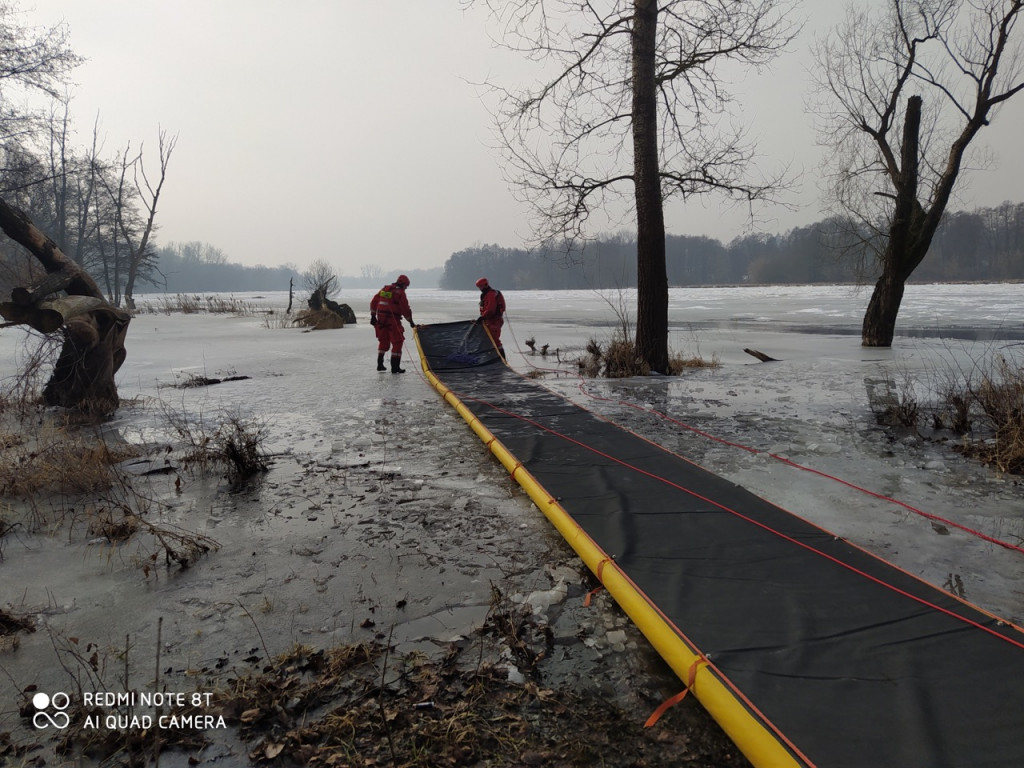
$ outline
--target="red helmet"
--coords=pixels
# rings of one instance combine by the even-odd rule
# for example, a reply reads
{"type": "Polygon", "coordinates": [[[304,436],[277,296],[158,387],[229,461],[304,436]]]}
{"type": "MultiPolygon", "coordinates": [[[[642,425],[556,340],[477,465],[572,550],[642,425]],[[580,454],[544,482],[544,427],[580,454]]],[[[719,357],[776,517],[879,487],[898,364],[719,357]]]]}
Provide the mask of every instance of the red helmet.
{"type": "Polygon", "coordinates": [[[407,287],[411,284],[409,279],[406,275],[402,274],[398,276],[398,277],[395,283],[403,287],[407,287]]]}
{"type": "Polygon", "coordinates": [[[488,287],[489,283],[487,278],[483,278],[478,279],[475,284],[478,288],[482,289],[488,287]]]}

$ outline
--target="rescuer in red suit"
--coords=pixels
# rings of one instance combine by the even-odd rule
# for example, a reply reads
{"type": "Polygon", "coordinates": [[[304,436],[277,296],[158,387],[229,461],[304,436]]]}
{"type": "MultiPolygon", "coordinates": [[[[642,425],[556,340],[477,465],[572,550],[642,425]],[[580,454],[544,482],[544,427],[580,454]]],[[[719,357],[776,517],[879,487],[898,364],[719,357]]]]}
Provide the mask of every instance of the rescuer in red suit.
{"type": "Polygon", "coordinates": [[[502,293],[490,286],[487,278],[481,278],[476,281],[476,285],[481,291],[479,307],[480,317],[475,322],[481,323],[485,326],[494,342],[500,356],[504,361],[505,353],[500,338],[504,315],[506,308],[502,293]]]}
{"type": "Polygon", "coordinates": [[[409,277],[400,274],[393,284],[385,285],[371,300],[370,306],[371,316],[371,325],[375,327],[378,344],[377,371],[386,371],[383,358],[390,348],[391,373],[402,373],[406,372],[400,366],[404,335],[404,331],[401,321],[403,317],[408,320],[410,327],[415,328],[409,303],[404,290],[410,285],[409,277]]]}

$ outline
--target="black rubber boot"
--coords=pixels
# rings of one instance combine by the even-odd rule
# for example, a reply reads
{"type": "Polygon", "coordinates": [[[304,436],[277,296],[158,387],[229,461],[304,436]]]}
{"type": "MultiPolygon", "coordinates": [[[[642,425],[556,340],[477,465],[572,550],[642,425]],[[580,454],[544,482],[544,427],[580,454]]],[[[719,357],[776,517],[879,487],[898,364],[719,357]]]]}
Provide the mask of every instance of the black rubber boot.
{"type": "Polygon", "coordinates": [[[377,357],[377,366],[376,371],[383,372],[387,370],[384,364],[384,353],[379,353],[377,357]]]}
{"type": "Polygon", "coordinates": [[[400,367],[400,357],[392,356],[391,359],[391,374],[401,373],[405,373],[405,370],[400,367]]]}

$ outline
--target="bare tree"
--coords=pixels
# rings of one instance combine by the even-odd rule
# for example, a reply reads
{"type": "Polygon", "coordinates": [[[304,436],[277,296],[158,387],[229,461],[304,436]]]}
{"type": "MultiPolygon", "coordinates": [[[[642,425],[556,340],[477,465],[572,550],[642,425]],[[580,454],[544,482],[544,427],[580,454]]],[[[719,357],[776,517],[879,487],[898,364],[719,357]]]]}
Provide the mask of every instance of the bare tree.
{"type": "MultiPolygon", "coordinates": [[[[124,262],[126,269],[124,289],[124,302],[127,307],[134,308],[133,292],[135,283],[143,267],[156,257],[149,244],[154,231],[157,208],[170,161],[178,137],[169,137],[162,128],[158,135],[158,150],[159,170],[154,182],[146,172],[142,148],[133,158],[129,156],[130,148],[126,147],[121,159],[120,174],[117,186],[107,190],[115,204],[117,215],[116,221],[118,236],[114,241],[115,253],[120,245],[126,249],[124,262]],[[140,217],[134,207],[133,202],[138,202],[144,210],[144,215],[140,217]],[[130,186],[126,180],[130,173],[132,178],[130,186]]],[[[115,259],[115,263],[120,264],[120,260],[115,259]]]]}
{"type": "Polygon", "coordinates": [[[53,101],[46,125],[48,144],[45,160],[47,164],[49,200],[34,199],[23,207],[33,211],[34,224],[50,233],[60,250],[82,268],[88,270],[95,265],[97,250],[95,221],[103,212],[98,193],[100,175],[108,171],[108,166],[100,160],[99,119],[93,125],[91,144],[84,155],[71,145],[70,96],[66,95],[53,101]],[[52,219],[45,214],[52,212],[52,219]]]}
{"type": "Polygon", "coordinates": [[[365,264],[360,267],[360,274],[363,279],[376,281],[382,279],[385,273],[383,267],[377,264],[365,264]]]}
{"type": "Polygon", "coordinates": [[[11,301],[0,303],[0,313],[10,324],[26,324],[43,333],[62,332],[64,339],[62,349],[43,394],[46,404],[104,414],[113,411],[119,403],[114,376],[126,357],[124,342],[131,317],[108,303],[94,280],[68,257],[21,212],[0,199],[0,228],[12,239],[26,248],[45,270],[47,276],[32,286],[17,286],[12,292],[11,301]]]}
{"type": "Polygon", "coordinates": [[[333,266],[323,259],[315,259],[303,273],[303,278],[305,286],[312,294],[320,296],[321,300],[329,298],[335,294],[340,287],[337,274],[333,266]]]}
{"type": "Polygon", "coordinates": [[[32,122],[34,116],[20,104],[16,97],[21,93],[36,92],[59,98],[63,91],[67,74],[82,61],[72,52],[67,42],[68,32],[66,25],[39,28],[22,26],[16,21],[20,11],[13,4],[0,0],[0,149],[5,149],[8,141],[34,129],[32,122]]]}
{"type": "MultiPolygon", "coordinates": [[[[297,322],[301,324],[309,324],[315,327],[326,327],[335,328],[342,327],[346,324],[354,324],[358,321],[354,312],[349,305],[339,303],[331,298],[340,288],[338,276],[333,266],[323,259],[315,259],[302,275],[306,288],[310,290],[310,296],[306,302],[312,313],[300,313],[297,322]],[[319,313],[326,313],[327,317],[336,316],[325,324],[324,319],[319,313]]],[[[288,313],[291,307],[290,300],[288,313]]]]}
{"type": "Polygon", "coordinates": [[[68,28],[62,24],[51,27],[26,27],[20,23],[21,13],[15,4],[0,0],[0,196],[23,204],[40,198],[41,182],[48,178],[47,170],[33,150],[41,137],[46,140],[40,129],[44,124],[30,107],[29,96],[41,94],[57,100],[64,96],[68,74],[82,61],[68,46],[68,28]]]}
{"type": "Polygon", "coordinates": [[[515,92],[495,87],[501,101],[496,122],[511,181],[534,208],[536,240],[571,244],[585,236],[592,211],[612,209],[617,202],[635,216],[637,231],[638,299],[635,343],[639,355],[653,371],[668,371],[668,283],[666,273],[664,207],[667,200],[714,192],[748,203],[768,198],[780,183],[777,178],[752,181],[747,178],[752,152],[740,129],[728,126],[730,100],[720,68],[723,64],[765,66],[791,38],[795,29],[785,20],[785,0],[750,0],[742,3],[714,0],[610,0],[603,2],[564,0],[522,0],[514,3],[474,0],[488,7],[501,25],[505,44],[548,66],[538,87],[515,92]]]}
{"type": "MultiPolygon", "coordinates": [[[[7,200],[38,204],[48,214],[59,211],[66,216],[68,187],[55,171],[62,173],[70,158],[67,145],[67,113],[52,120],[50,137],[40,136],[38,117],[25,107],[24,94],[42,93],[57,100],[66,99],[66,76],[80,60],[67,45],[67,27],[27,28],[16,23],[17,7],[0,0],[0,227],[5,234],[29,252],[45,276],[27,267],[17,269],[11,300],[0,303],[0,315],[11,324],[27,324],[44,333],[61,332],[65,342],[43,393],[46,404],[106,413],[119,405],[114,376],[125,358],[124,341],[130,318],[107,302],[94,279],[7,200]],[[41,139],[51,138],[49,169],[35,157],[30,147],[41,139]],[[41,183],[48,178],[55,180],[53,185],[41,183]]],[[[4,245],[5,257],[16,252],[4,245]]]]}
{"type": "Polygon", "coordinates": [[[1023,89],[1021,33],[1014,30],[1024,4],[1018,0],[887,0],[887,13],[881,18],[851,7],[844,23],[815,47],[820,96],[818,104],[823,142],[832,149],[832,196],[843,210],[861,221],[872,236],[881,269],[862,323],[862,344],[868,346],[890,347],[906,282],[925,257],[964,167],[965,155],[979,132],[993,119],[998,106],[1023,89]]]}

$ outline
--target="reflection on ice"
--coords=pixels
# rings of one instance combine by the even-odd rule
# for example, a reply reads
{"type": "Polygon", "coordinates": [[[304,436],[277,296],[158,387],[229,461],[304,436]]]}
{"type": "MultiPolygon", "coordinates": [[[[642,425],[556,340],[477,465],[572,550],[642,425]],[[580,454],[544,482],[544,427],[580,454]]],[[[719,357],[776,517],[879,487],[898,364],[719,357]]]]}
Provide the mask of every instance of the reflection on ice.
{"type": "MultiPolygon", "coordinates": [[[[348,639],[371,616],[378,626],[406,626],[408,642],[464,630],[489,600],[489,584],[515,578],[524,597],[559,588],[542,567],[563,545],[462,422],[415,371],[413,333],[407,332],[409,371],[404,377],[375,372],[375,339],[367,320],[370,291],[341,291],[360,321],[342,330],[313,332],[264,326],[261,316],[140,314],[132,323],[118,385],[125,404],[105,427],[132,443],[152,445],[173,441],[161,409],[169,408],[201,419],[236,411],[265,420],[272,467],[258,493],[224,497],[221,478],[195,484],[181,497],[166,477],[160,514],[170,523],[208,532],[223,548],[189,571],[146,582],[127,556],[107,560],[48,538],[8,540],[0,563],[7,592],[41,614],[54,606],[77,634],[117,644],[129,629],[108,620],[113,613],[135,617],[131,632],[148,631],[161,610],[183,618],[165,631],[169,666],[222,655],[226,637],[247,637],[253,626],[237,607],[239,599],[258,616],[263,633],[284,645],[314,637],[348,639]],[[228,372],[250,377],[209,387],[173,389],[176,371],[221,377],[228,372]]],[[[846,286],[794,286],[672,289],[670,345],[674,351],[721,361],[720,367],[691,370],[681,377],[579,382],[575,361],[590,340],[607,341],[621,322],[598,292],[505,291],[509,314],[503,341],[512,366],[526,375],[539,370],[542,384],[930,581],[1020,624],[1024,619],[1024,556],[915,513],[893,500],[1008,542],[1024,542],[1024,496],[1019,482],[961,457],[947,444],[879,426],[870,402],[908,381],[924,397],[939,388],[947,372],[977,371],[992,354],[1020,359],[1024,329],[1024,285],[910,286],[893,349],[864,349],[857,338],[866,295],[846,286]],[[523,342],[531,336],[553,354],[532,354],[523,342]],[[758,349],[779,361],[758,363],[743,348],[758,349]]],[[[413,288],[408,293],[418,323],[471,319],[477,314],[477,291],[432,291],[413,288]]],[[[10,328],[0,331],[0,380],[17,374],[21,332],[10,328]]],[[[265,309],[285,307],[288,292],[238,297],[265,309]]],[[[21,652],[49,659],[53,649],[40,640],[26,640],[21,652]]]]}

